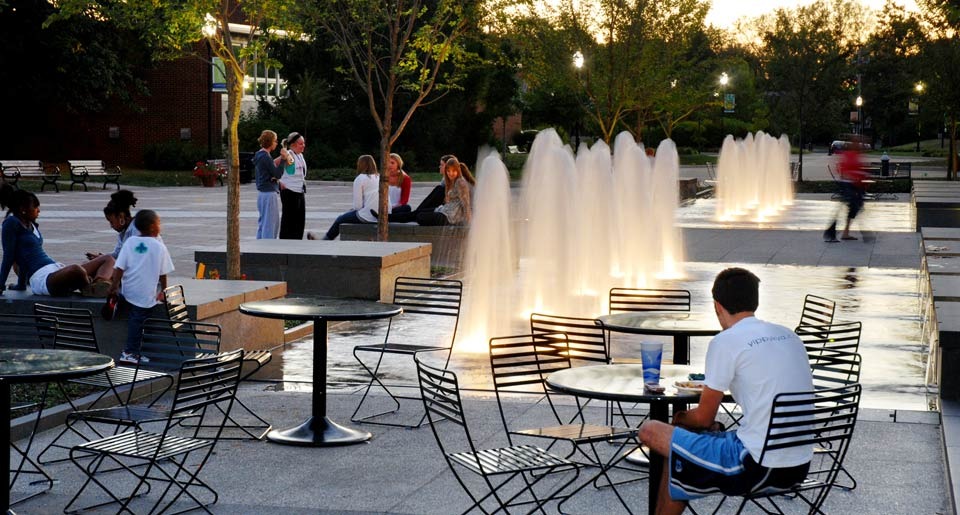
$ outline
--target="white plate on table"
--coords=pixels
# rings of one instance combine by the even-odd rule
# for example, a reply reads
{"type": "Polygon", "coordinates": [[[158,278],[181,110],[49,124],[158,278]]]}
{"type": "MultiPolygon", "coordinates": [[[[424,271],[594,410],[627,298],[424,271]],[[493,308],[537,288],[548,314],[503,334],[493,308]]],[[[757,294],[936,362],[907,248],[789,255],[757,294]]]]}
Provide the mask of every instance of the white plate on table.
{"type": "Polygon", "coordinates": [[[686,381],[675,381],[674,385],[677,390],[682,393],[687,393],[698,394],[702,392],[704,385],[704,381],[696,380],[688,380],[686,381]]]}

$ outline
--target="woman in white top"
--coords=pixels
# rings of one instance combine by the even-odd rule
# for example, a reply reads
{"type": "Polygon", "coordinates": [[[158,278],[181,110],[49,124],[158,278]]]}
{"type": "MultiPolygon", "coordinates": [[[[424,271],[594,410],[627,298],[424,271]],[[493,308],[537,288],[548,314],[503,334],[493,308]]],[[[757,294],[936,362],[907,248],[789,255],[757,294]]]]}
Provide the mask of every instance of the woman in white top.
{"type": "Polygon", "coordinates": [[[328,240],[333,240],[339,235],[341,223],[376,223],[377,219],[372,212],[378,207],[379,195],[379,176],[374,158],[370,155],[361,155],[357,163],[357,170],[358,174],[353,184],[353,209],[339,216],[325,235],[323,239],[328,240]]]}
{"type": "Polygon", "coordinates": [[[291,132],[284,142],[284,147],[288,148],[293,159],[292,163],[286,165],[284,172],[280,179],[281,218],[279,239],[294,239],[298,240],[303,238],[305,223],[305,183],[306,165],[303,155],[305,147],[305,139],[299,132],[291,132]]]}

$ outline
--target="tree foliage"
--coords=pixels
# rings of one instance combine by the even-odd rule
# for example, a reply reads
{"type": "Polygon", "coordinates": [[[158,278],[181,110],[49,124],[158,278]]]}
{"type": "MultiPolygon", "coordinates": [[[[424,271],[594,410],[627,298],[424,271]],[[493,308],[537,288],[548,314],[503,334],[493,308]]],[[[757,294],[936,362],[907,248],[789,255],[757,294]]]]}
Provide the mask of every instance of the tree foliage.
{"type": "MultiPolygon", "coordinates": [[[[154,60],[174,59],[186,56],[202,57],[197,53],[197,43],[206,40],[213,54],[221,59],[225,67],[227,83],[228,106],[227,110],[229,154],[234,171],[239,169],[237,130],[243,93],[244,77],[251,72],[254,65],[261,62],[275,64],[265,52],[270,39],[280,35],[279,29],[295,35],[300,33],[298,9],[301,3],[293,0],[127,0],[120,2],[109,0],[59,0],[59,10],[48,17],[48,26],[66,20],[82,20],[86,23],[105,23],[137,33],[141,40],[152,43],[154,60]],[[249,27],[245,35],[235,34],[229,27],[230,22],[241,22],[249,27]]],[[[240,279],[239,214],[239,174],[229,174],[228,179],[227,210],[227,278],[240,279]]]]}
{"type": "MultiPolygon", "coordinates": [[[[370,116],[380,136],[380,162],[383,167],[392,147],[418,109],[457,87],[462,77],[463,64],[474,58],[465,50],[464,37],[470,27],[470,21],[482,20],[481,2],[404,0],[389,1],[371,0],[331,0],[315,4],[314,19],[332,40],[336,51],[345,64],[339,70],[351,79],[367,99],[370,116]]],[[[379,211],[387,214],[389,206],[387,176],[381,173],[379,211]]],[[[381,240],[387,240],[387,216],[379,219],[378,235],[381,240]]]]}

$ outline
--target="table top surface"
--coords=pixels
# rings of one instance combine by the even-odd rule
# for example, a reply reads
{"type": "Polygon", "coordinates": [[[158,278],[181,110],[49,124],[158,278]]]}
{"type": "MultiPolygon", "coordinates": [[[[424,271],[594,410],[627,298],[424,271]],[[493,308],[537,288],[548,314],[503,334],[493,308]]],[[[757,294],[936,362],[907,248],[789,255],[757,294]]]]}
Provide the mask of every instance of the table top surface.
{"type": "Polygon", "coordinates": [[[239,308],[241,313],[261,317],[300,320],[304,319],[321,320],[359,320],[388,318],[401,313],[403,308],[395,305],[364,300],[324,297],[301,296],[242,303],[239,308]]]}
{"type": "Polygon", "coordinates": [[[612,364],[576,367],[552,373],[546,379],[548,386],[557,391],[589,398],[614,401],[641,402],[672,401],[692,402],[699,399],[700,393],[676,388],[675,382],[688,380],[688,374],[704,372],[700,367],[687,365],[661,365],[660,384],[665,387],[664,393],[655,393],[645,390],[641,364],[612,364]]]}
{"type": "Polygon", "coordinates": [[[108,356],[90,352],[56,349],[0,349],[0,379],[11,383],[38,382],[44,382],[54,379],[60,380],[86,376],[104,371],[114,366],[113,359],[108,356]]]}
{"type": "Polygon", "coordinates": [[[608,329],[620,332],[643,334],[668,335],[684,334],[694,336],[707,336],[719,333],[722,329],[714,313],[692,312],[663,312],[650,311],[646,312],[628,312],[605,315],[598,317],[608,329]]]}

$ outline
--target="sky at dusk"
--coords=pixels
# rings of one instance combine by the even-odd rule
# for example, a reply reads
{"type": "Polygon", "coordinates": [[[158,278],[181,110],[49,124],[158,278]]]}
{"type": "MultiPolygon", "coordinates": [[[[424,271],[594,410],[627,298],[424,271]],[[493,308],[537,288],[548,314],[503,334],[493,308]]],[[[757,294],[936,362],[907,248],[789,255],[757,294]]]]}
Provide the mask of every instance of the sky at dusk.
{"type": "MultiPolygon", "coordinates": [[[[707,22],[719,27],[730,27],[733,22],[742,17],[753,17],[770,12],[778,8],[785,7],[789,8],[810,3],[814,0],[805,1],[789,0],[713,0],[711,9],[707,17],[707,22]]],[[[872,9],[881,10],[886,0],[860,0],[860,2],[872,9]]],[[[904,6],[909,10],[917,10],[916,0],[898,0],[897,3],[904,6]]]]}

